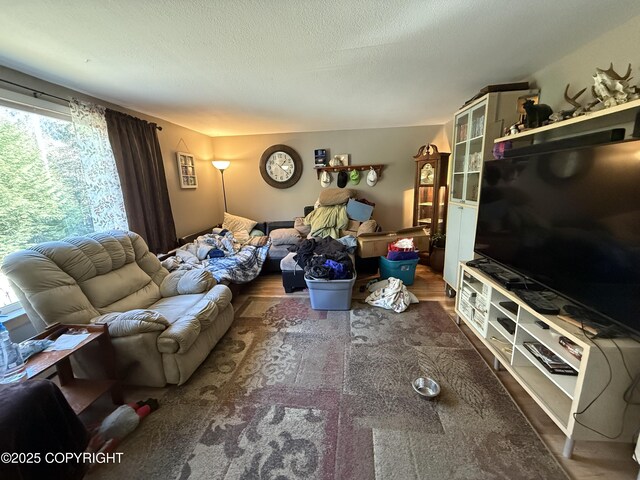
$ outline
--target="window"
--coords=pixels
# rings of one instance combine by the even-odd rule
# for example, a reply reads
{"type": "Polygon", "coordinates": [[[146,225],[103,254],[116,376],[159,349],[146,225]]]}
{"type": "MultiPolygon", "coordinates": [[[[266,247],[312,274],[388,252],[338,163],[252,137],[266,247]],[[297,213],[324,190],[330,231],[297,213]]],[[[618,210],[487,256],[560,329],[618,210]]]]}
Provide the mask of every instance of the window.
{"type": "MultiPolygon", "coordinates": [[[[78,141],[68,108],[65,113],[59,113],[60,106],[54,105],[58,113],[31,106],[26,110],[24,104],[16,105],[3,101],[0,105],[0,265],[7,254],[45,241],[58,240],[68,236],[85,234],[104,229],[104,225],[95,218],[95,211],[92,207],[92,187],[88,187],[86,169],[83,165],[84,150],[78,141]]],[[[20,305],[6,278],[0,273],[0,308],[5,314],[20,305]]],[[[112,228],[123,228],[123,225],[113,225],[112,228]]]]}

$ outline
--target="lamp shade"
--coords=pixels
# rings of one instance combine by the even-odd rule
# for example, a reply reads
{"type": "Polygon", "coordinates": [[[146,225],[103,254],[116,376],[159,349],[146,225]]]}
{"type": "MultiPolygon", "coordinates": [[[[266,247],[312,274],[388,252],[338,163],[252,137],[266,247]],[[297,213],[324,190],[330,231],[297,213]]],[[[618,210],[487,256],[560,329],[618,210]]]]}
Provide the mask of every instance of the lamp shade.
{"type": "Polygon", "coordinates": [[[220,160],[216,160],[218,161],[212,161],[212,165],[219,170],[223,171],[229,167],[230,163],[230,161],[220,160]]]}

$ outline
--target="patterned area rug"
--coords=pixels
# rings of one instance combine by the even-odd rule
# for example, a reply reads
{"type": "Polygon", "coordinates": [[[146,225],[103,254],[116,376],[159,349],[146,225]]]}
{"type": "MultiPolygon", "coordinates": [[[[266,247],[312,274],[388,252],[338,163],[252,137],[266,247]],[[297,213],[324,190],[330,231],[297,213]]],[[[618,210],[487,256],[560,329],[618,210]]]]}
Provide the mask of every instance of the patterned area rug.
{"type": "Polygon", "coordinates": [[[437,302],[421,302],[400,315],[355,301],[351,312],[323,312],[311,310],[308,298],[275,298],[249,297],[237,310],[236,319],[229,332],[186,385],[168,389],[160,405],[121,446],[122,464],[101,466],[90,478],[117,478],[127,471],[127,478],[156,479],[429,479],[563,479],[564,473],[476,351],[437,302]],[[442,386],[442,393],[435,401],[422,398],[412,390],[411,380],[426,375],[436,378],[442,386]]]}

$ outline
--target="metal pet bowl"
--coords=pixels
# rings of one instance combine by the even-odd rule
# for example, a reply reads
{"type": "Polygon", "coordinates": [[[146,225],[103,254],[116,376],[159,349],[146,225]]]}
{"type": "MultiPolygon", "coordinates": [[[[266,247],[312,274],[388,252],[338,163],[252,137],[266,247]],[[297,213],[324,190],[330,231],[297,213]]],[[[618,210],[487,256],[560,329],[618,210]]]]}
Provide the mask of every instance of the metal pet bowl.
{"type": "Polygon", "coordinates": [[[428,398],[433,398],[439,395],[440,391],[440,385],[434,380],[430,378],[426,377],[420,377],[412,382],[412,386],[415,391],[422,396],[428,398]]]}

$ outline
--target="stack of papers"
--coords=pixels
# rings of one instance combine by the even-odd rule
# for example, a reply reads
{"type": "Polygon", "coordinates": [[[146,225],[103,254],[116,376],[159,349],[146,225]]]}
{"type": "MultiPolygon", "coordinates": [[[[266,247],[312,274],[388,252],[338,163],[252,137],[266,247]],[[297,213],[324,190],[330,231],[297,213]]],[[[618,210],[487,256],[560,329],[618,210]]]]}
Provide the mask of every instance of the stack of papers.
{"type": "Polygon", "coordinates": [[[70,350],[76,347],[86,339],[88,338],[90,334],[76,334],[72,335],[66,334],[60,335],[55,341],[53,345],[44,350],[46,352],[53,351],[70,350]]]}

